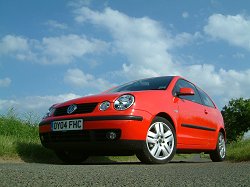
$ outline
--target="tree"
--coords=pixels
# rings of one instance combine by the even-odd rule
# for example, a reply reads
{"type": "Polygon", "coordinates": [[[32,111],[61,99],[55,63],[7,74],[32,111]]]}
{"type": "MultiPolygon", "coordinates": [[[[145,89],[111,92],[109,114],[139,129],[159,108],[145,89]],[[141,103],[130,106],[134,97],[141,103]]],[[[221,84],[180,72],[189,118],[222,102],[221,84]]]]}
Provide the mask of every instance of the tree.
{"type": "Polygon", "coordinates": [[[240,98],[238,99],[232,99],[230,100],[228,105],[224,106],[221,112],[223,116],[224,120],[227,138],[227,141],[230,142],[239,140],[243,137],[244,133],[250,130],[250,99],[246,99],[240,98]]]}

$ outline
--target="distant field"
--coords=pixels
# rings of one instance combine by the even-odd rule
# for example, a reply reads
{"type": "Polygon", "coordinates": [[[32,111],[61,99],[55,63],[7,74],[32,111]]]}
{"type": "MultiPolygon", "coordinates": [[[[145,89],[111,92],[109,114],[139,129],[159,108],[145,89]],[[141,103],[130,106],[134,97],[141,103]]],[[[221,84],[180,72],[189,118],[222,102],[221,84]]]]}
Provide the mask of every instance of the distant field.
{"type": "MultiPolygon", "coordinates": [[[[56,157],[53,152],[49,150],[44,148],[40,143],[38,132],[38,124],[33,124],[29,122],[18,119],[15,115],[5,115],[0,117],[0,156],[1,160],[15,160],[15,159],[24,161],[25,162],[30,162],[51,163],[60,162],[56,157]]],[[[227,146],[227,159],[231,161],[250,161],[250,140],[244,140],[244,141],[232,144],[227,146]]],[[[136,157],[132,156],[133,157],[98,157],[88,159],[91,161],[99,160],[97,161],[138,161],[136,157]]],[[[192,155],[176,155],[173,159],[184,159],[192,157],[192,155]]]]}

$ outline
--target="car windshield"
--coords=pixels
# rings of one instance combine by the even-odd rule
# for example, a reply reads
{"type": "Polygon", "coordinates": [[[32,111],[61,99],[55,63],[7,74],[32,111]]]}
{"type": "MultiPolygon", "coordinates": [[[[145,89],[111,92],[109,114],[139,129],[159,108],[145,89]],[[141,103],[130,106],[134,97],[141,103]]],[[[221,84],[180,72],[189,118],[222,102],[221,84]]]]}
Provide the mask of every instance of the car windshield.
{"type": "Polygon", "coordinates": [[[159,77],[144,79],[131,82],[117,87],[109,91],[108,93],[123,92],[134,91],[151,90],[164,90],[167,88],[173,77],[171,76],[165,76],[163,77],[159,77]]]}

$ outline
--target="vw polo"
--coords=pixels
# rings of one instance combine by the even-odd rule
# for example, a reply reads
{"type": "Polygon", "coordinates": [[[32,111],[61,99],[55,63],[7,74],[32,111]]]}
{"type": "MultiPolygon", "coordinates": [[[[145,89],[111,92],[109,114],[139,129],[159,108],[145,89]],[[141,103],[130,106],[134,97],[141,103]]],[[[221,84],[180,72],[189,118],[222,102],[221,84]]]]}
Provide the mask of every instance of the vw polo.
{"type": "Polygon", "coordinates": [[[49,109],[46,115],[39,125],[39,132],[42,145],[47,148],[54,150],[57,156],[63,161],[67,163],[80,163],[92,155],[136,155],[143,163],[160,164],[169,162],[176,153],[197,153],[204,152],[209,154],[212,161],[218,162],[224,160],[226,155],[224,122],[220,112],[217,107],[208,95],[201,89],[189,81],[179,76],[165,76],[145,79],[135,81],[116,87],[97,95],[88,96],[53,105],[49,109]]]}

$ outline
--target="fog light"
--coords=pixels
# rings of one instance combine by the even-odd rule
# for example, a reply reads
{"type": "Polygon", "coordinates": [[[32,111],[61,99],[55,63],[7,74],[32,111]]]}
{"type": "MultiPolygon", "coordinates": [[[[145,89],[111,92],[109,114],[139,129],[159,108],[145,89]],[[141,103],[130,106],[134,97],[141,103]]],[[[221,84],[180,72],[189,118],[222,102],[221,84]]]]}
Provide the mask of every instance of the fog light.
{"type": "Polygon", "coordinates": [[[117,139],[116,138],[117,136],[115,132],[108,132],[106,135],[107,138],[111,140],[117,139]]]}

